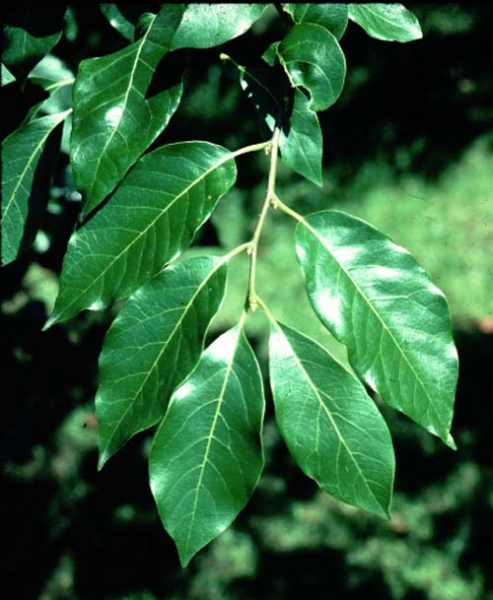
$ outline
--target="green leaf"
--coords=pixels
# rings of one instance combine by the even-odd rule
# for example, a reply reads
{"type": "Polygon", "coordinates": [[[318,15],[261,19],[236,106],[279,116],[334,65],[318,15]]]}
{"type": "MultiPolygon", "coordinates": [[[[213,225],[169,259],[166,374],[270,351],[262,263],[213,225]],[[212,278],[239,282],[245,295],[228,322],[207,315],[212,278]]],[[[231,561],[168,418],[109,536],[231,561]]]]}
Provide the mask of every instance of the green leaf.
{"type": "MultiPolygon", "coordinates": [[[[130,42],[134,41],[135,26],[131,21],[127,19],[121,11],[123,7],[119,7],[116,3],[101,3],[99,8],[110,24],[116,30],[125,38],[130,42]]],[[[137,6],[133,6],[130,4],[124,8],[135,14],[131,15],[137,20],[138,16],[134,13],[137,11],[142,12],[142,9],[137,6]]]]}
{"type": "Polygon", "coordinates": [[[423,37],[421,28],[419,22],[413,13],[400,4],[374,3],[376,4],[349,4],[349,18],[363,28],[367,34],[374,38],[386,41],[391,41],[406,42],[419,39],[423,37]]]}
{"type": "Polygon", "coordinates": [[[236,166],[229,151],[217,145],[199,141],[173,144],[162,147],[142,158],[127,176],[108,202],[71,237],[61,273],[60,289],[53,313],[45,327],[72,317],[85,308],[99,309],[108,305],[111,301],[128,296],[189,246],[197,230],[209,217],[217,202],[234,184],[236,177],[236,166]]]}
{"type": "Polygon", "coordinates": [[[133,435],[155,424],[163,417],[172,392],[190,373],[197,363],[202,352],[205,335],[211,320],[219,309],[225,293],[227,264],[224,260],[213,257],[198,257],[171,265],[142,287],[130,297],[107,333],[100,358],[100,385],[96,398],[96,411],[99,428],[100,468],[133,435]]]}
{"type": "Polygon", "coordinates": [[[311,98],[310,109],[314,111],[325,110],[335,103],[342,91],[346,72],[345,58],[337,40],[328,30],[319,25],[308,23],[303,23],[293,27],[277,48],[279,59],[286,71],[293,87],[304,87],[309,93],[311,98]]]}
{"type": "Polygon", "coordinates": [[[2,52],[2,61],[15,76],[18,80],[23,81],[34,67],[57,43],[61,38],[65,8],[64,4],[56,3],[23,2],[19,5],[14,3],[7,11],[4,17],[2,52]]]}
{"type": "Polygon", "coordinates": [[[294,99],[292,113],[289,121],[288,134],[282,129],[279,144],[282,160],[296,172],[317,185],[322,186],[322,164],[323,144],[322,133],[317,115],[309,108],[309,101],[301,91],[297,89],[294,92],[294,99]]]}
{"type": "Polygon", "coordinates": [[[54,162],[59,150],[61,133],[61,124],[71,111],[66,111],[58,114],[46,116],[29,122],[8,136],[2,144],[2,216],[1,257],[2,265],[12,262],[23,252],[30,248],[37,232],[49,198],[49,188],[54,162]]]}
{"type": "Polygon", "coordinates": [[[325,211],[304,217],[297,227],[297,251],[312,306],[320,319],[337,339],[347,346],[349,360],[356,373],[391,406],[401,411],[432,433],[438,436],[450,447],[455,448],[450,432],[458,368],[457,352],[453,342],[448,308],[444,295],[430,281],[424,271],[409,253],[364,221],[339,211],[325,211]]]}
{"type": "Polygon", "coordinates": [[[133,44],[108,56],[90,59],[81,62],[74,87],[74,106],[73,129],[71,144],[71,160],[77,188],[83,195],[85,202],[83,213],[84,217],[115,189],[125,174],[164,129],[177,108],[181,99],[182,85],[177,84],[149,98],[147,93],[159,61],[169,50],[183,11],[182,5],[166,5],[153,19],[145,34],[133,44]]]}
{"type": "Polygon", "coordinates": [[[311,23],[321,25],[327,29],[339,40],[345,32],[348,22],[348,6],[345,4],[334,4],[330,3],[318,4],[301,4],[282,4],[282,9],[291,15],[295,23],[311,23]]]}
{"type": "Polygon", "coordinates": [[[150,456],[150,477],[151,487],[163,524],[177,545],[182,566],[186,566],[195,553],[226,529],[246,504],[257,484],[264,464],[261,435],[264,410],[264,395],[260,369],[240,324],[217,339],[203,354],[194,372],[173,395],[167,413],[156,434],[150,456]]]}
{"type": "Polygon", "coordinates": [[[279,73],[273,69],[246,68],[236,64],[238,69],[241,87],[255,106],[262,120],[271,133],[279,119],[281,120],[280,151],[283,162],[295,171],[317,185],[322,185],[322,154],[323,150],[322,133],[316,113],[309,108],[309,101],[300,90],[295,88],[293,106],[290,111],[288,104],[289,91],[279,73]]]}
{"type": "Polygon", "coordinates": [[[291,453],[305,474],[314,479],[320,487],[338,499],[382,516],[388,516],[394,478],[395,462],[391,437],[385,421],[359,381],[345,369],[324,349],[313,340],[286,325],[272,323],[269,347],[271,380],[275,405],[277,423],[291,453]]]}
{"type": "Polygon", "coordinates": [[[268,6],[264,4],[255,4],[211,3],[205,4],[194,3],[188,4],[182,20],[173,42],[173,49],[184,48],[211,48],[222,44],[246,32],[261,16],[268,6]]]}

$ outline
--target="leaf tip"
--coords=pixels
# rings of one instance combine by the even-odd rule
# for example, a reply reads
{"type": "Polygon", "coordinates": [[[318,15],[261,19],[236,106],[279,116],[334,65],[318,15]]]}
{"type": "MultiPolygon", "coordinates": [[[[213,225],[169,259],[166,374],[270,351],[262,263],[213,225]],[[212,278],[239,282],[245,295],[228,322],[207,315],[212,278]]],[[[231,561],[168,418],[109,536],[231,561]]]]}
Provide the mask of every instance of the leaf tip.
{"type": "Polygon", "coordinates": [[[450,448],[455,451],[457,450],[457,446],[455,442],[455,441],[450,433],[449,432],[444,440],[443,440],[446,445],[450,448]]]}

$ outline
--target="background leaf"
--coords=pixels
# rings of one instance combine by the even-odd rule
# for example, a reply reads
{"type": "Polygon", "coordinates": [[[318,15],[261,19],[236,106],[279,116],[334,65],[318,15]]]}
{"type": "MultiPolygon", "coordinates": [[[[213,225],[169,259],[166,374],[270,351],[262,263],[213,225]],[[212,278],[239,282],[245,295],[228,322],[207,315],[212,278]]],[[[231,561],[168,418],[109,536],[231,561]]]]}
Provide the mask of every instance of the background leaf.
{"type": "Polygon", "coordinates": [[[246,504],[256,486],[264,464],[261,435],[264,410],[264,396],[260,370],[252,350],[245,337],[241,326],[237,326],[221,336],[204,352],[197,367],[188,380],[173,394],[168,411],[155,436],[150,458],[150,478],[152,490],[163,524],[177,545],[182,566],[186,566],[194,554],[227,528],[246,504]]]}
{"type": "Polygon", "coordinates": [[[391,438],[385,421],[359,381],[339,364],[317,343],[286,325],[273,323],[269,345],[270,371],[277,421],[281,432],[291,453],[303,471],[317,482],[319,486],[338,499],[382,516],[388,516],[394,478],[395,462],[391,438]]]}
{"type": "Polygon", "coordinates": [[[134,42],[135,27],[132,20],[137,20],[143,9],[137,5],[132,6],[131,4],[124,7],[114,3],[103,3],[99,6],[101,11],[112,27],[113,27],[125,38],[130,42],[134,42]],[[129,20],[122,11],[131,11],[133,19],[129,20]]]}
{"type": "Polygon", "coordinates": [[[264,4],[222,3],[211,3],[205,4],[194,3],[188,4],[182,20],[173,41],[173,49],[184,48],[211,48],[224,43],[246,32],[260,17],[268,6],[264,4]]]}
{"type": "Polygon", "coordinates": [[[182,84],[174,85],[150,98],[146,96],[159,61],[169,50],[184,9],[179,4],[165,6],[153,19],[144,35],[133,44],[111,55],[81,61],[74,88],[74,112],[71,145],[71,161],[78,190],[83,194],[85,201],[83,212],[84,217],[111,193],[129,169],[165,128],[180,103],[182,84]]]}
{"type": "Polygon", "coordinates": [[[374,38],[386,41],[391,41],[406,42],[423,38],[419,22],[415,15],[401,4],[370,3],[368,4],[349,4],[349,18],[359,25],[365,30],[367,34],[374,38]]]}
{"type": "Polygon", "coordinates": [[[236,178],[236,166],[229,151],[219,146],[205,142],[185,142],[165,146],[143,157],[127,176],[108,202],[71,237],[61,273],[60,288],[54,311],[45,328],[58,321],[66,320],[86,308],[103,308],[112,301],[129,295],[189,246],[196,231],[210,215],[220,197],[232,187],[236,178]]]}
{"type": "Polygon", "coordinates": [[[54,162],[60,148],[61,126],[70,111],[47,116],[29,122],[6,138],[2,146],[2,216],[1,257],[2,265],[12,262],[23,252],[30,248],[37,232],[49,198],[49,189],[54,162]]]}
{"type": "Polygon", "coordinates": [[[317,315],[336,338],[347,346],[350,363],[358,375],[390,405],[400,410],[454,449],[454,443],[450,433],[458,367],[457,353],[452,339],[450,318],[445,297],[430,281],[424,271],[410,254],[364,221],[339,211],[324,211],[303,218],[296,230],[298,256],[305,279],[309,298],[317,315]]]}
{"type": "Polygon", "coordinates": [[[295,23],[312,23],[320,25],[327,29],[339,40],[345,32],[348,22],[348,7],[346,4],[328,3],[321,4],[301,3],[299,4],[282,4],[282,9],[291,15],[295,23]]]}
{"type": "Polygon", "coordinates": [[[44,3],[25,1],[19,4],[6,5],[7,11],[3,14],[2,53],[2,61],[15,76],[18,80],[23,81],[35,66],[57,43],[61,38],[65,8],[64,3],[44,3]]]}
{"type": "Polygon", "coordinates": [[[294,26],[277,47],[277,52],[281,63],[284,67],[294,87],[303,87],[309,92],[311,99],[309,107],[314,111],[325,110],[335,103],[342,91],[344,83],[346,71],[345,59],[337,40],[328,30],[321,26],[309,23],[303,23],[294,26]]]}
{"type": "Polygon", "coordinates": [[[225,293],[227,262],[213,257],[201,257],[190,259],[168,267],[130,297],[106,334],[100,358],[100,385],[96,399],[96,411],[99,429],[100,467],[133,435],[153,425],[163,417],[172,392],[194,368],[202,352],[205,335],[211,320],[219,309],[225,293]]]}

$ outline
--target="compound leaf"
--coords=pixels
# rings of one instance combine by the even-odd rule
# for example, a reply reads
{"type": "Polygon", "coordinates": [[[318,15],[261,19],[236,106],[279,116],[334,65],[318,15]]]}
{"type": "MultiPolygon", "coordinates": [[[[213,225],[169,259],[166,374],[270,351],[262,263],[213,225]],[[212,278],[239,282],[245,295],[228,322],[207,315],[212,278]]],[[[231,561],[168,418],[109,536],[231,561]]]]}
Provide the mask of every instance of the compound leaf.
{"type": "MultiPolygon", "coordinates": [[[[302,23],[294,26],[276,48],[279,59],[286,71],[293,87],[302,87],[307,90],[311,98],[309,106],[311,110],[317,111],[325,110],[335,103],[342,91],[344,83],[346,71],[345,57],[335,36],[322,26],[310,23],[302,23]]],[[[269,55],[263,56],[270,61],[269,55]]]]}
{"type": "Polygon", "coordinates": [[[220,197],[230,189],[236,178],[236,166],[229,150],[210,143],[197,141],[172,144],[162,147],[140,159],[105,205],[71,237],[61,273],[60,289],[53,313],[45,327],[69,318],[86,308],[102,309],[112,301],[129,295],[188,247],[196,231],[210,215],[220,197]]]}
{"type": "Polygon", "coordinates": [[[264,464],[261,436],[264,408],[264,396],[260,369],[240,324],[219,337],[203,354],[194,372],[172,396],[168,411],[156,434],[150,456],[150,475],[151,487],[163,524],[177,545],[182,565],[186,566],[194,554],[228,527],[245,505],[256,486],[264,464]]]}
{"type": "Polygon", "coordinates": [[[391,438],[386,423],[361,383],[345,369],[324,349],[314,341],[288,326],[277,323],[272,323],[269,348],[270,362],[270,375],[275,405],[277,423],[291,453],[305,474],[314,479],[320,487],[338,499],[382,516],[388,516],[394,478],[395,462],[391,438]]]}
{"type": "Polygon", "coordinates": [[[62,123],[71,111],[42,117],[27,123],[7,137],[2,145],[3,167],[2,172],[2,212],[1,261],[3,265],[14,261],[20,253],[30,248],[35,237],[49,197],[49,188],[53,166],[60,147],[61,129],[62,123]]]}
{"type": "Polygon", "coordinates": [[[368,4],[349,4],[349,18],[359,25],[365,30],[367,34],[374,38],[386,41],[406,42],[423,38],[422,31],[418,20],[412,12],[407,9],[401,4],[370,3],[368,4]]]}
{"type": "Polygon", "coordinates": [[[130,297],[106,334],[100,359],[100,385],[96,398],[96,412],[99,426],[100,468],[133,435],[157,423],[164,415],[167,404],[172,392],[189,374],[195,366],[203,349],[204,338],[211,320],[219,308],[225,294],[227,262],[215,257],[197,257],[171,265],[146,284],[142,286],[130,297]]]}
{"type": "Polygon", "coordinates": [[[264,4],[222,3],[211,3],[207,4],[194,3],[188,4],[182,20],[173,41],[173,49],[184,48],[211,48],[224,43],[246,32],[260,17],[268,6],[264,4]]]}
{"type": "Polygon", "coordinates": [[[283,10],[290,14],[296,23],[312,23],[320,25],[327,29],[339,40],[345,32],[348,22],[348,6],[345,4],[327,3],[321,4],[301,3],[299,4],[282,4],[283,10]]]}
{"type": "Polygon", "coordinates": [[[298,258],[303,272],[310,301],[319,318],[337,339],[347,346],[349,360],[356,373],[391,406],[401,411],[454,449],[454,443],[450,433],[458,366],[457,353],[453,342],[448,308],[444,295],[431,282],[424,271],[410,254],[366,222],[339,211],[324,211],[302,218],[296,229],[298,258]]]}
{"type": "Polygon", "coordinates": [[[177,108],[181,97],[182,85],[177,84],[147,99],[148,89],[159,61],[168,51],[184,10],[181,5],[167,5],[156,15],[152,15],[151,21],[142,37],[134,43],[108,56],[89,59],[81,62],[74,87],[74,105],[73,128],[71,143],[71,160],[77,188],[83,195],[85,202],[82,215],[86,215],[111,193],[129,169],[164,129],[177,108]]]}

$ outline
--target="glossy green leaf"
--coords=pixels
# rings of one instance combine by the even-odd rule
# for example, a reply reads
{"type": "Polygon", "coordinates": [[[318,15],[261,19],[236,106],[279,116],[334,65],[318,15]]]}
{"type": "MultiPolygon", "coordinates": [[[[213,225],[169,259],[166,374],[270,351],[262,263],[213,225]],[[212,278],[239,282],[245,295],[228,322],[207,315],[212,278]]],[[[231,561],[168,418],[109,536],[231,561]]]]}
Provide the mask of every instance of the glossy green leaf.
{"type": "Polygon", "coordinates": [[[98,309],[107,306],[111,301],[128,296],[189,246],[196,231],[210,215],[220,197],[230,189],[236,179],[236,166],[229,151],[219,146],[205,142],[185,142],[165,146],[143,157],[127,176],[108,202],[71,237],[61,273],[60,289],[53,313],[45,328],[58,321],[66,320],[86,308],[98,309]]]}
{"type": "Polygon", "coordinates": [[[317,115],[309,107],[309,101],[301,91],[297,89],[294,92],[294,99],[292,112],[289,122],[288,132],[286,136],[285,129],[281,131],[279,148],[283,162],[295,171],[317,185],[322,186],[322,164],[323,144],[322,133],[317,115]]]}
{"type": "Polygon", "coordinates": [[[173,42],[173,49],[184,48],[210,48],[220,45],[245,33],[261,16],[268,6],[264,4],[222,3],[193,3],[188,5],[173,42]]]}
{"type": "Polygon", "coordinates": [[[394,478],[395,462],[391,437],[385,421],[359,381],[345,369],[324,349],[310,338],[287,326],[276,323],[272,325],[269,348],[270,364],[270,376],[274,398],[277,423],[291,453],[305,474],[314,479],[320,487],[338,499],[382,516],[388,516],[394,478]]]}
{"type": "Polygon", "coordinates": [[[450,433],[458,368],[457,353],[452,339],[450,317],[445,297],[431,282],[424,271],[410,254],[366,222],[339,211],[325,211],[304,217],[297,227],[297,251],[312,306],[321,320],[336,338],[347,346],[350,363],[358,375],[390,405],[401,411],[454,449],[454,443],[450,433]]]}
{"type": "Polygon", "coordinates": [[[14,3],[10,6],[6,4],[7,10],[3,18],[2,61],[15,76],[18,80],[23,81],[34,67],[57,43],[61,39],[65,6],[60,3],[53,3],[23,2],[19,5],[14,3]]]}
{"type": "Polygon", "coordinates": [[[211,320],[219,309],[225,293],[227,262],[215,257],[198,257],[169,266],[148,283],[141,287],[130,297],[106,334],[100,359],[100,385],[96,398],[96,411],[99,429],[100,467],[133,435],[155,424],[163,417],[172,392],[189,374],[197,363],[202,352],[205,335],[211,320]]]}
{"type": "Polygon", "coordinates": [[[345,32],[348,22],[348,8],[347,4],[328,3],[318,4],[312,4],[301,3],[297,4],[282,4],[282,9],[291,15],[295,23],[312,23],[320,25],[327,29],[339,40],[345,32]]]}
{"type": "Polygon", "coordinates": [[[182,5],[166,5],[153,19],[146,32],[138,41],[111,55],[86,60],[80,63],[79,70],[74,87],[74,112],[71,145],[71,161],[78,190],[82,193],[85,201],[82,215],[86,215],[92,210],[116,188],[125,174],[164,129],[177,108],[181,97],[182,85],[177,84],[149,98],[147,94],[157,66],[162,57],[168,52],[183,12],[182,5]]]}
{"type": "Polygon", "coordinates": [[[367,34],[374,38],[386,41],[406,42],[422,38],[422,31],[419,22],[413,13],[407,9],[401,4],[371,3],[369,4],[349,4],[349,18],[359,25],[365,30],[367,34]]]}
{"type": "Polygon", "coordinates": [[[264,410],[264,396],[260,369],[241,327],[237,326],[220,337],[204,352],[194,372],[173,395],[167,413],[156,434],[150,456],[150,477],[151,487],[163,524],[177,545],[182,565],[186,566],[194,554],[227,528],[246,504],[256,486],[264,464],[261,435],[264,410]]]}
{"type": "Polygon", "coordinates": [[[61,125],[70,112],[66,112],[39,118],[29,122],[8,136],[2,144],[2,215],[1,260],[3,265],[14,261],[20,253],[30,248],[37,232],[49,198],[49,189],[54,162],[59,150],[61,133],[61,125]]]}
{"type": "Polygon", "coordinates": [[[335,103],[342,91],[346,72],[345,57],[335,36],[322,26],[309,23],[303,23],[293,27],[288,34],[277,47],[277,52],[281,63],[284,67],[294,87],[302,87],[307,90],[311,98],[309,106],[314,111],[325,110],[335,103]]]}

